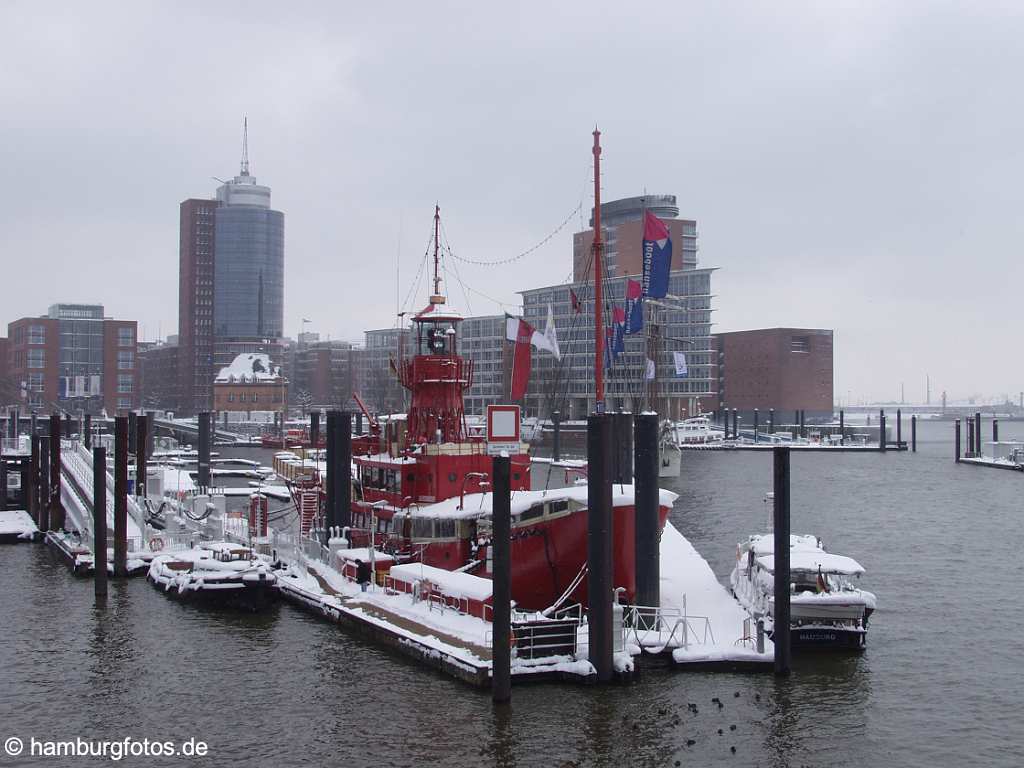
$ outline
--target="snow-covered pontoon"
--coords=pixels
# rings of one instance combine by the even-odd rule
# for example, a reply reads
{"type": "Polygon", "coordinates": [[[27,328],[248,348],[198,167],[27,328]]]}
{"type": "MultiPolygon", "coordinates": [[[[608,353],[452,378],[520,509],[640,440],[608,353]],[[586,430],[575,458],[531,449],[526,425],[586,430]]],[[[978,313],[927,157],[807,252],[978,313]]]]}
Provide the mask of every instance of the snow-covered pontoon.
{"type": "MultiPolygon", "coordinates": [[[[868,620],[875,607],[876,599],[873,593],[858,588],[850,581],[864,573],[864,568],[854,559],[825,551],[820,539],[811,535],[790,535],[791,609],[791,641],[794,646],[820,646],[861,650],[865,647],[868,620]]],[[[773,632],[774,600],[774,535],[754,535],[738,545],[736,564],[730,576],[730,586],[737,600],[757,619],[764,619],[766,632],[773,632]]]]}

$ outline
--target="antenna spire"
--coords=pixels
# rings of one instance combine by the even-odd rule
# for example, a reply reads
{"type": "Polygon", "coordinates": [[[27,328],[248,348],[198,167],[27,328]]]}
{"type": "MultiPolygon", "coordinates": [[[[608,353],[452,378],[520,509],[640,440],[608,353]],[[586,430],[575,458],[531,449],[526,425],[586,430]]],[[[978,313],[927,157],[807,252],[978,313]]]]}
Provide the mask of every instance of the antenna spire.
{"type": "Polygon", "coordinates": [[[240,176],[249,176],[249,163],[248,152],[247,129],[247,116],[244,116],[243,121],[243,139],[242,148],[241,169],[240,176]]]}
{"type": "Polygon", "coordinates": [[[434,285],[434,296],[440,297],[439,252],[439,226],[440,222],[439,205],[435,204],[435,208],[434,249],[434,275],[433,279],[434,285]]]}

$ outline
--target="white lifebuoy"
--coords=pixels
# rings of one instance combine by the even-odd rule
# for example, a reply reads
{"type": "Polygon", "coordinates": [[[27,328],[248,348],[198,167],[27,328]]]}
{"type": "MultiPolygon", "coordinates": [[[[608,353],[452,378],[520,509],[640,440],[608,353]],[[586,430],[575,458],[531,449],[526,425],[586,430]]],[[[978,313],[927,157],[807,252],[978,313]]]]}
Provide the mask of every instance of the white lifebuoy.
{"type": "Polygon", "coordinates": [[[164,547],[164,542],[162,538],[155,536],[149,540],[149,546],[152,552],[156,552],[162,550],[164,547]]]}

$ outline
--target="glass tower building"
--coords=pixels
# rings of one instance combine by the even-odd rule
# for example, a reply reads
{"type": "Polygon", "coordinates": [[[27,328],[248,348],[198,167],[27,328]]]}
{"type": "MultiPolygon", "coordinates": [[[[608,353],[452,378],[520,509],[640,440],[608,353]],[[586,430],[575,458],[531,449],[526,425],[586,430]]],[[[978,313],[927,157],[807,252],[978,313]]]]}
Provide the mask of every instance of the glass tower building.
{"type": "Polygon", "coordinates": [[[248,162],[243,162],[242,173],[216,190],[219,205],[215,210],[214,334],[218,343],[230,339],[277,339],[283,336],[284,228],[284,213],[270,209],[270,188],[256,183],[256,179],[248,174],[248,162]]]}

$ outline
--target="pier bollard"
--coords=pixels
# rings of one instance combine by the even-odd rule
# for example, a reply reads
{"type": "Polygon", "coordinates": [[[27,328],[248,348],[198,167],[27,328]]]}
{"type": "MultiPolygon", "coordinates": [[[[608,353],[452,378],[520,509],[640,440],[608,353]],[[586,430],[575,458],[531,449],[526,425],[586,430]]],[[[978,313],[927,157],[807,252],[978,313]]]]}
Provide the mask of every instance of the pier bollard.
{"type": "Polygon", "coordinates": [[[560,461],[560,411],[554,410],[551,415],[553,431],[552,440],[552,461],[556,462],[560,461]]]}
{"type": "Polygon", "coordinates": [[[28,513],[39,528],[39,485],[40,463],[40,436],[33,431],[30,436],[30,458],[28,478],[28,490],[27,497],[28,513]]]}
{"type": "Polygon", "coordinates": [[[769,414],[769,424],[768,429],[769,433],[774,434],[775,430],[775,409],[770,407],[769,414]]]}
{"type": "Polygon", "coordinates": [[[588,624],[589,658],[596,670],[598,682],[611,682],[613,675],[612,600],[612,553],[611,549],[612,527],[612,420],[605,414],[593,414],[588,417],[587,451],[588,465],[588,624]]]}
{"type": "Polygon", "coordinates": [[[994,443],[999,441],[999,430],[998,419],[993,418],[992,427],[992,439],[994,443]]]}
{"type": "Polygon", "coordinates": [[[955,460],[958,464],[961,458],[961,428],[960,419],[955,419],[955,460]]]}
{"type": "Polygon", "coordinates": [[[613,479],[614,484],[631,484],[633,480],[633,414],[620,411],[611,415],[614,427],[613,437],[614,445],[614,456],[613,479]]]}
{"type": "Polygon", "coordinates": [[[211,484],[211,413],[201,411],[198,415],[198,431],[197,483],[201,493],[206,494],[211,484]]]}
{"type": "Polygon", "coordinates": [[[774,448],[773,482],[774,500],[773,516],[774,540],[774,631],[773,638],[775,649],[774,669],[776,675],[789,675],[791,662],[790,602],[790,448],[785,446],[774,448]]]}
{"type": "Polygon", "coordinates": [[[51,418],[51,436],[50,457],[50,490],[49,502],[50,506],[49,519],[51,528],[58,531],[63,530],[65,525],[64,512],[61,500],[61,417],[59,413],[53,411],[51,418]]]}
{"type": "Polygon", "coordinates": [[[513,631],[511,621],[511,580],[510,576],[511,546],[511,459],[507,456],[495,456],[492,463],[493,489],[492,518],[492,593],[493,615],[492,638],[492,700],[496,703],[509,702],[511,695],[511,643],[513,631]]]}
{"type": "Polygon", "coordinates": [[[114,573],[115,577],[127,577],[127,517],[128,481],[129,417],[120,416],[115,418],[114,463],[114,573]]]}
{"type": "Polygon", "coordinates": [[[902,418],[901,409],[898,408],[896,414],[896,445],[897,449],[902,448],[902,418]]]}
{"type": "Polygon", "coordinates": [[[49,519],[50,506],[49,489],[50,465],[50,436],[38,436],[39,442],[38,491],[37,500],[38,515],[37,526],[44,534],[50,530],[49,519]]]}
{"type": "Polygon", "coordinates": [[[916,435],[917,429],[917,416],[912,414],[911,421],[911,448],[912,452],[916,452],[917,444],[917,439],[916,435]]]}
{"type": "Polygon", "coordinates": [[[982,454],[982,439],[981,416],[980,411],[975,413],[974,432],[975,440],[974,451],[976,456],[980,457],[982,454]]]}
{"type": "Polygon", "coordinates": [[[91,414],[85,414],[84,419],[83,446],[87,449],[92,449],[92,429],[91,414]]]}
{"type": "Polygon", "coordinates": [[[319,411],[312,411],[310,414],[310,440],[309,440],[311,449],[317,450],[320,436],[320,415],[319,411]]]}
{"type": "Polygon", "coordinates": [[[94,585],[95,597],[99,600],[106,598],[108,592],[107,555],[107,516],[106,493],[106,450],[102,447],[96,447],[93,451],[93,502],[94,554],[94,585]]]}
{"type": "Polygon", "coordinates": [[[145,497],[147,492],[147,471],[148,457],[147,453],[148,443],[147,425],[148,419],[145,414],[140,414],[136,420],[136,468],[135,497],[145,497]]]}
{"type": "Polygon", "coordinates": [[[885,452],[887,448],[886,429],[886,419],[884,409],[880,409],[879,416],[879,451],[885,452]]]}
{"type": "MultiPolygon", "coordinates": [[[[657,413],[643,413],[634,417],[635,531],[635,604],[643,606],[660,606],[660,546],[659,539],[658,436],[659,429],[657,413]]],[[[645,625],[644,629],[654,629],[645,625]]]]}
{"type": "Polygon", "coordinates": [[[758,442],[759,418],[759,412],[756,407],[753,411],[753,420],[754,442],[756,445],[758,442]]]}

